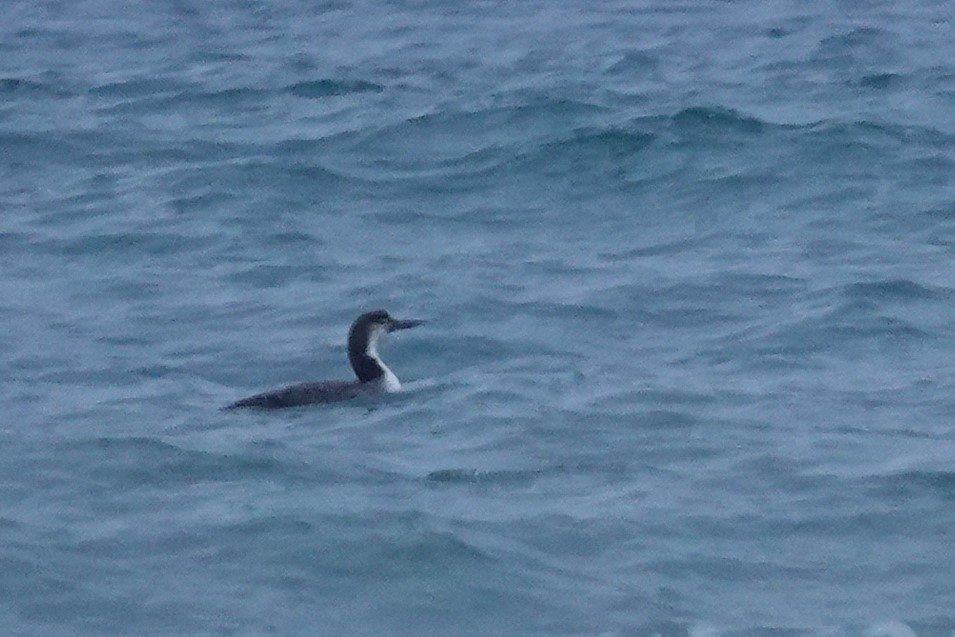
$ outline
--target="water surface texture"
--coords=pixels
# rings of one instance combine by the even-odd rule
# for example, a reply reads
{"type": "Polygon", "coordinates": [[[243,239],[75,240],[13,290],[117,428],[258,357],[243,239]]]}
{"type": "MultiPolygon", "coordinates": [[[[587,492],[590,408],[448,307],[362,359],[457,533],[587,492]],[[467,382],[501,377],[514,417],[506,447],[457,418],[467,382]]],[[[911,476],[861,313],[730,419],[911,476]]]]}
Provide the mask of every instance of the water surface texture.
{"type": "Polygon", "coordinates": [[[753,1],[544,2],[193,0],[144,1],[7,2],[0,30],[0,632],[6,635],[289,635],[768,636],[951,637],[955,631],[955,40],[949,2],[753,1]],[[429,324],[393,337],[382,350],[407,391],[380,401],[263,414],[219,411],[232,400],[291,382],[349,377],[343,346],[349,324],[360,312],[379,308],[429,324]]]}

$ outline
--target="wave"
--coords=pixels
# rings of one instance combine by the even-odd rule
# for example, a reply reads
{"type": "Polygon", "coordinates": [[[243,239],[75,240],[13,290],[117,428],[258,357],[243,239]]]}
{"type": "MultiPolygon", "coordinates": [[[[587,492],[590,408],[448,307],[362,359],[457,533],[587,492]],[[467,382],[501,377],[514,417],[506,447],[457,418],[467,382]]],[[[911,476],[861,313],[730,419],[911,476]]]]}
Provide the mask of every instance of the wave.
{"type": "Polygon", "coordinates": [[[75,94],[59,86],[44,82],[21,78],[11,77],[0,78],[0,96],[10,97],[31,96],[39,96],[43,97],[50,96],[61,98],[71,97],[75,94]]]}
{"type": "MultiPolygon", "coordinates": [[[[488,179],[508,184],[517,175],[529,172],[547,175],[574,175],[576,180],[606,181],[597,177],[610,177],[616,185],[671,178],[675,166],[657,164],[653,159],[661,153],[653,149],[669,143],[709,144],[755,137],[785,128],[732,109],[717,106],[685,108],[671,115],[647,115],[621,120],[597,104],[536,97],[534,101],[503,106],[497,104],[474,110],[444,110],[407,117],[381,127],[352,132],[322,141],[323,151],[335,153],[335,170],[353,178],[377,182],[417,182],[439,191],[458,192],[486,184],[488,179]],[[357,158],[375,156],[374,164],[360,164],[357,158]]],[[[301,140],[298,145],[310,146],[310,142],[301,140]]]]}
{"type": "Polygon", "coordinates": [[[286,92],[297,97],[310,98],[314,99],[360,93],[381,93],[385,87],[377,83],[360,80],[344,80],[320,79],[295,83],[285,87],[286,92]]]}
{"type": "Polygon", "coordinates": [[[545,470],[507,470],[485,471],[475,469],[457,468],[431,471],[427,474],[426,479],[431,482],[451,484],[498,485],[521,485],[525,486],[533,483],[536,479],[544,474],[545,470]]]}
{"type": "Polygon", "coordinates": [[[843,288],[843,295],[850,300],[893,301],[935,300],[948,299],[955,295],[955,291],[947,288],[924,286],[908,279],[899,278],[868,282],[860,282],[849,284],[843,288]]]}
{"type": "Polygon", "coordinates": [[[706,132],[722,134],[730,133],[735,134],[755,135],[764,132],[767,125],[764,121],[729,108],[714,106],[706,107],[693,107],[682,110],[669,119],[675,131],[685,133],[693,133],[697,134],[706,132]]]}
{"type": "Polygon", "coordinates": [[[920,495],[936,496],[948,500],[955,500],[955,471],[939,470],[912,470],[879,478],[876,482],[881,492],[890,494],[908,499],[920,495]]]}
{"type": "Polygon", "coordinates": [[[96,464],[100,473],[113,475],[112,480],[116,480],[115,474],[125,474],[126,478],[134,484],[167,485],[171,483],[189,484],[243,480],[270,475],[282,474],[287,465],[270,455],[259,453],[227,453],[186,449],[152,437],[141,436],[137,437],[101,437],[90,440],[61,444],[60,448],[66,451],[78,451],[87,456],[91,453],[102,456],[96,464]]]}

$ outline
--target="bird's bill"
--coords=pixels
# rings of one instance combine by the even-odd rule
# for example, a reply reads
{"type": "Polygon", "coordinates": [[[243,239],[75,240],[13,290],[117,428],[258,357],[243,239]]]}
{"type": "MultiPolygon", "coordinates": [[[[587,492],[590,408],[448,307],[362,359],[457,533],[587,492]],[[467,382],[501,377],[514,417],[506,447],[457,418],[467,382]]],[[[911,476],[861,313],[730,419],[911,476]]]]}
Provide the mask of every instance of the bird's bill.
{"type": "Polygon", "coordinates": [[[389,331],[393,331],[412,328],[424,324],[426,321],[413,319],[405,320],[400,320],[394,319],[389,325],[389,331]]]}

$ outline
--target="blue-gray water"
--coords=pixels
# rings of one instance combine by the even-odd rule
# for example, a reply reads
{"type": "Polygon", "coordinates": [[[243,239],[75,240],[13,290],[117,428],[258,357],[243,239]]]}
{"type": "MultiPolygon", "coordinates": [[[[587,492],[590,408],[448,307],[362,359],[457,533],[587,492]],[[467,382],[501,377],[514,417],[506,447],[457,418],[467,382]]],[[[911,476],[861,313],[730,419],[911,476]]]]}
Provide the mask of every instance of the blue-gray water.
{"type": "Polygon", "coordinates": [[[565,635],[950,637],[955,631],[955,43],[951,6],[944,2],[545,2],[179,1],[143,2],[7,2],[0,32],[0,634],[6,635],[565,635]],[[382,350],[407,391],[379,402],[261,414],[219,412],[230,400],[294,381],[349,377],[342,342],[356,314],[380,307],[430,324],[392,339],[382,350]]]}

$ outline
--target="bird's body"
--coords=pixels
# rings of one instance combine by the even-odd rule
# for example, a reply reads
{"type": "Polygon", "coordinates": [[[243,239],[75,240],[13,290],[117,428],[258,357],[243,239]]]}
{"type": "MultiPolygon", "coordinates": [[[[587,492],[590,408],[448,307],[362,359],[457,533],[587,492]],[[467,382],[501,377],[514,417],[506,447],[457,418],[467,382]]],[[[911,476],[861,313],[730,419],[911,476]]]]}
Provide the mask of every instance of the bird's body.
{"type": "Polygon", "coordinates": [[[349,360],[358,380],[352,381],[328,381],[299,383],[277,390],[257,394],[231,404],[226,408],[249,408],[272,409],[301,406],[311,404],[336,402],[353,399],[362,396],[400,391],[400,383],[395,375],[381,360],[377,351],[377,343],[383,335],[392,331],[414,327],[424,322],[416,320],[398,320],[391,317],[383,309],[363,314],[357,318],[350,328],[348,342],[349,360]]]}
{"type": "Polygon", "coordinates": [[[321,382],[307,382],[291,385],[281,389],[257,394],[231,404],[228,408],[254,408],[271,409],[300,406],[311,404],[337,402],[356,398],[362,394],[362,383],[355,381],[325,381],[321,382]]]}

